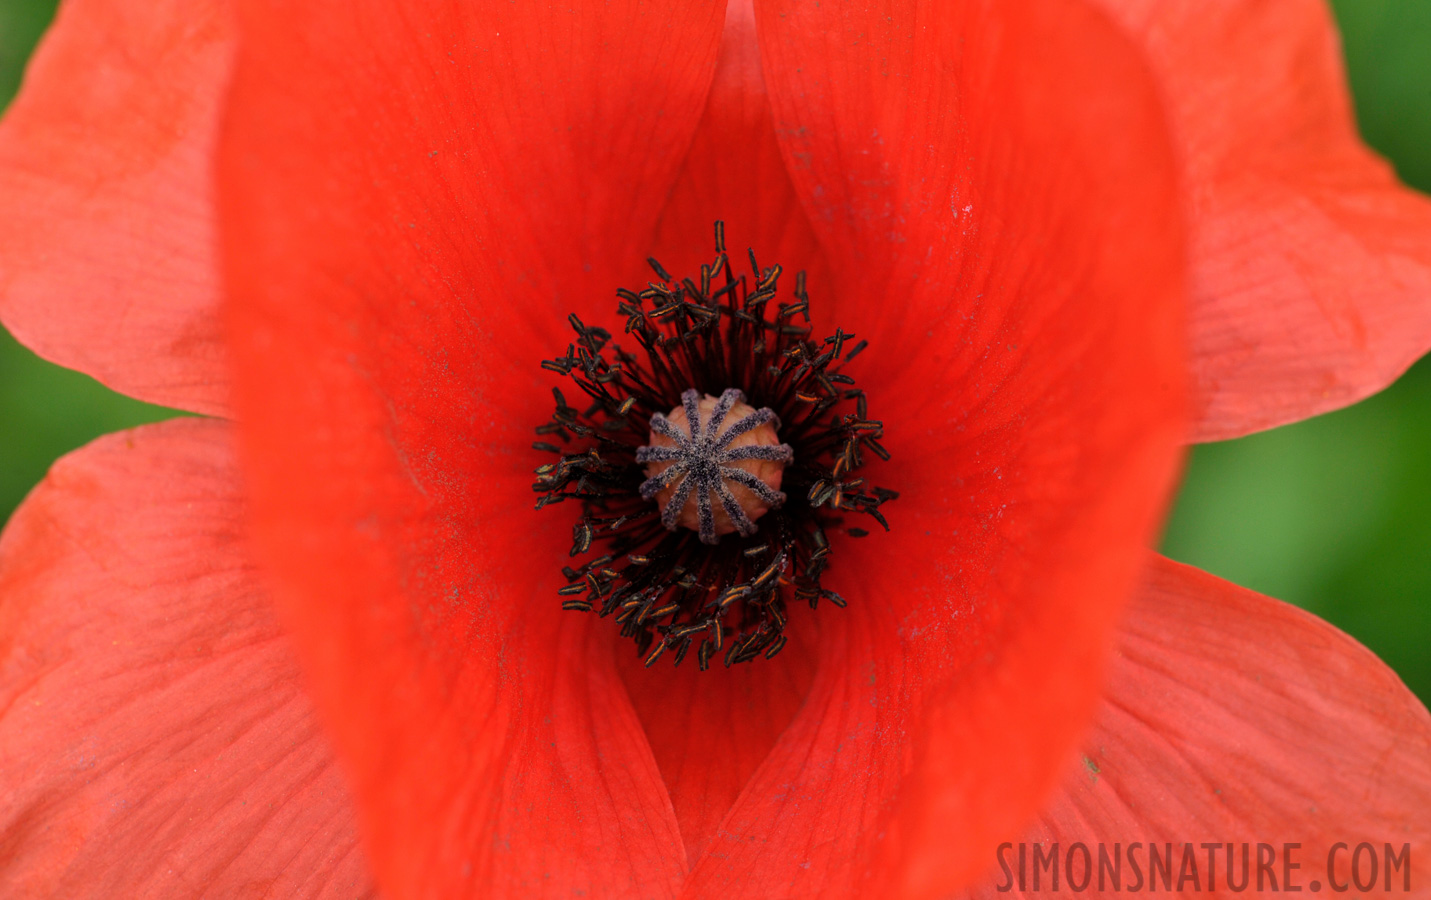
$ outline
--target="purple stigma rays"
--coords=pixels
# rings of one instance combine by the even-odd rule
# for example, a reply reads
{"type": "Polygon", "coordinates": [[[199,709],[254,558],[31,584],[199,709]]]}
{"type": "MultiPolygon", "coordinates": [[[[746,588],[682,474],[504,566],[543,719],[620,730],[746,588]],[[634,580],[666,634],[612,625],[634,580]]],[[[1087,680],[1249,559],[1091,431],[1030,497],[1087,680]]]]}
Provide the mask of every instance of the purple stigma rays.
{"type": "Polygon", "coordinates": [[[779,490],[783,467],[794,458],[791,446],[777,442],[778,417],[770,408],[754,409],[745,404],[744,392],[730,387],[718,399],[691,389],[682,392],[682,405],[668,416],[657,413],[650,418],[651,444],[637,449],[636,461],[647,464],[647,480],[640,485],[641,497],[659,502],[662,524],[671,532],[682,526],[696,530],[702,543],[714,546],[724,534],[752,535],[758,530],[754,520],[785,502],[787,496],[779,490]]]}

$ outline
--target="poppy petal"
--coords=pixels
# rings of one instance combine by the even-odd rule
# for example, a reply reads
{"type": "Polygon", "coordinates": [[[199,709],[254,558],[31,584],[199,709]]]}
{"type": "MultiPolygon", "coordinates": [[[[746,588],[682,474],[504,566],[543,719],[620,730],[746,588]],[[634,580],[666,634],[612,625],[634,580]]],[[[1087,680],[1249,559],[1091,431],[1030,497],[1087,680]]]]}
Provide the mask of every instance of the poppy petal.
{"type": "MultiPolygon", "coordinates": [[[[1197,896],[1230,896],[1249,889],[1260,895],[1288,890],[1287,872],[1301,891],[1346,890],[1360,843],[1374,843],[1378,878],[1366,857],[1357,862],[1356,887],[1366,893],[1369,879],[1384,884],[1388,897],[1431,878],[1431,715],[1390,669],[1356,641],[1313,615],[1159,557],[1125,623],[1103,703],[1073,769],[1025,842],[1085,842],[1094,856],[1140,841],[1138,865],[1151,882],[1152,849],[1172,859],[1171,873],[1157,882],[1197,896]],[[1276,860],[1262,888],[1248,885],[1248,864],[1257,869],[1260,842],[1276,860]],[[1395,858],[1411,847],[1399,866],[1387,866],[1386,846],[1395,858]],[[1210,865],[1205,843],[1222,844],[1210,865]],[[1284,870],[1284,856],[1301,867],[1284,870]],[[1184,854],[1194,857],[1184,874],[1184,854]]],[[[1008,876],[996,868],[993,880],[974,896],[1043,896],[998,888],[1017,887],[1017,848],[1005,848],[1008,876]]],[[[1130,859],[1123,859],[1123,876],[1131,879],[1130,859]]],[[[1023,887],[1032,885],[1030,861],[1023,887]]]]}
{"type": "Polygon", "coordinates": [[[151,402],[211,414],[228,410],[228,376],[218,314],[218,275],[211,171],[222,95],[230,70],[234,40],[230,0],[127,2],[120,0],[67,0],[31,62],[23,87],[0,125],[0,317],[17,338],[45,358],[86,373],[117,390],[151,402]]]}
{"type": "Polygon", "coordinates": [[[243,504],[226,423],[182,419],[108,436],[62,459],[18,510],[0,543],[0,772],[1,894],[17,897],[247,896],[252,892],[286,896],[345,897],[371,895],[350,798],[300,679],[297,663],[256,579],[241,532],[243,504]]]}
{"type": "Polygon", "coordinates": [[[664,206],[655,237],[656,255],[671,273],[695,273],[713,257],[712,223],[723,220],[734,264],[747,271],[746,249],[753,251],[762,267],[779,263],[793,280],[795,272],[806,271],[810,293],[819,307],[831,294],[823,257],[782,159],[761,66],[752,0],[729,0],[716,71],[702,116],[675,183],[664,206]]]}
{"type": "Polygon", "coordinates": [[[672,896],[686,867],[672,806],[614,663],[610,623],[560,610],[561,566],[571,545],[569,517],[533,513],[532,470],[543,459],[530,430],[550,416],[552,384],[538,362],[567,351],[567,314],[610,325],[616,289],[640,262],[698,120],[715,64],[722,15],[716,4],[427,4],[420,16],[398,4],[351,1],[294,6],[276,2],[249,2],[220,161],[220,199],[234,324],[237,385],[261,546],[283,585],[279,595],[352,770],[378,882],[394,896],[672,896]]]}
{"type": "Polygon", "coordinates": [[[789,640],[776,659],[720,672],[716,678],[694,666],[645,668],[627,645],[618,646],[618,666],[669,794],[689,862],[694,864],[715,836],[733,804],[795,716],[808,695],[818,659],[815,643],[819,638],[800,622],[785,631],[789,640]]]}
{"type": "Polygon", "coordinates": [[[1182,153],[1192,216],[1190,324],[1195,439],[1219,441],[1345,406],[1385,387],[1431,347],[1431,201],[1399,184],[1391,167],[1364,146],[1357,134],[1337,35],[1327,3],[1304,0],[1251,2],[1098,0],[1142,45],[1167,97],[1171,123],[1182,153]]]}
{"type": "Polygon", "coordinates": [[[1086,6],[1040,1],[873,7],[791,1],[756,5],[763,63],[785,161],[832,272],[834,322],[871,343],[847,369],[868,392],[870,413],[883,421],[890,462],[870,461],[868,479],[902,492],[885,510],[892,532],[857,540],[838,529],[827,583],[849,602],[813,615],[819,666],[803,706],[737,801],[691,874],[688,897],[946,896],[988,866],[988,839],[1015,831],[1055,784],[1098,699],[1100,661],[1111,643],[1121,602],[1130,595],[1171,480],[1182,436],[1181,236],[1174,161],[1151,77],[1118,31],[1086,6]]]}
{"type": "MultiPolygon", "coordinates": [[[[811,294],[820,302],[830,297],[822,256],[781,158],[755,38],[754,10],[750,0],[730,0],[716,70],[704,112],[657,226],[655,255],[672,273],[694,273],[712,258],[712,221],[722,219],[736,266],[747,267],[745,248],[755,252],[761,266],[780,263],[793,281],[795,271],[806,271],[811,294]]],[[[714,678],[692,667],[644,669],[626,646],[618,649],[618,664],[671,797],[689,860],[697,859],[734,801],[788,724],[809,690],[814,664],[810,642],[792,633],[792,639],[770,665],[737,668],[714,678]]]]}

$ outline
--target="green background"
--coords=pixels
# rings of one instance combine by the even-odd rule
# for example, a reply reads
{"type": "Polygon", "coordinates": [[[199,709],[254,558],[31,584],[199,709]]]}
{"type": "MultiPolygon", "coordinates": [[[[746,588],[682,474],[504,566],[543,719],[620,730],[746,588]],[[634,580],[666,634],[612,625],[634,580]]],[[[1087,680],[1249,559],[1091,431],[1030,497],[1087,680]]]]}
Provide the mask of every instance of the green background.
{"type": "MultiPolygon", "coordinates": [[[[1164,552],[1238,583],[1306,607],[1354,635],[1385,659],[1424,700],[1431,694],[1431,501],[1431,360],[1421,362],[1388,391],[1346,410],[1239,440],[1197,447],[1165,537],[1164,552]]],[[[1360,124],[1368,141],[1391,159],[1407,182],[1431,192],[1431,3],[1426,0],[1340,0],[1334,4],[1341,25],[1360,124]]],[[[100,434],[174,414],[114,394],[87,377],[40,361],[0,328],[0,519],[4,519],[55,458],[100,434]]],[[[0,0],[0,105],[16,90],[26,57],[53,14],[54,0],[0,0]]]]}

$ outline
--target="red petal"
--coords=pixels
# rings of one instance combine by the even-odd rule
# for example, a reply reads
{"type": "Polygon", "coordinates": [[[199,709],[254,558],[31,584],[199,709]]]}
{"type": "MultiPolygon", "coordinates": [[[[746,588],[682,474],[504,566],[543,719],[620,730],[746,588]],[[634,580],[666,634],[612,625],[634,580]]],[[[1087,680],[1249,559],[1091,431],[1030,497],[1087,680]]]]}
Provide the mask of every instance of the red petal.
{"type": "Polygon", "coordinates": [[[379,880],[393,896],[671,895],[685,867],[672,807],[612,661],[610,623],[561,611],[556,601],[570,520],[532,513],[530,428],[549,414],[551,398],[537,360],[565,352],[567,312],[610,325],[614,289],[641,258],[700,113],[715,61],[720,11],[696,2],[658,10],[636,2],[568,7],[451,2],[426,6],[419,16],[387,3],[249,3],[241,52],[220,165],[239,377],[261,539],[288,590],[282,594],[357,781],[379,880]]]}
{"type": "Polygon", "coordinates": [[[676,815],[689,863],[694,864],[715,837],[733,803],[767,757],[806,699],[819,657],[818,637],[804,620],[796,620],[786,634],[790,639],[776,659],[749,666],[738,666],[714,676],[693,666],[645,668],[624,642],[617,648],[619,668],[668,791],[676,815]]]}
{"type": "MultiPolygon", "coordinates": [[[[1336,842],[1350,844],[1336,855],[1335,883],[1348,884],[1352,852],[1359,842],[1374,842],[1380,860],[1384,843],[1411,844],[1410,866],[1395,875],[1395,888],[1405,876],[1418,886],[1431,876],[1431,715],[1382,662],[1351,638],[1306,612],[1222,581],[1201,571],[1159,558],[1128,619],[1093,733],[1083,741],[1082,757],[1026,841],[1087,842],[1097,854],[1096,842],[1144,842],[1140,863],[1148,868],[1147,843],[1173,842],[1175,865],[1181,862],[1184,842],[1193,842],[1205,896],[1228,896],[1225,848],[1217,858],[1218,891],[1209,891],[1204,842],[1276,842],[1276,878],[1282,883],[1281,843],[1296,841],[1294,881],[1307,891],[1313,879],[1328,887],[1327,859],[1336,842]]],[[[994,888],[1011,880],[996,869],[994,881],[976,896],[1007,896],[994,888]]],[[[1005,855],[1016,874],[1016,848],[1005,855]]],[[[1240,874],[1242,849],[1233,853],[1240,874]]]]}
{"type": "Polygon", "coordinates": [[[892,462],[871,466],[869,478],[904,492],[889,508],[893,534],[841,542],[829,583],[849,599],[849,608],[817,615],[819,668],[805,705],[736,804],[692,874],[689,895],[811,897],[948,893],[989,863],[981,850],[991,837],[1012,832],[1053,784],[1097,700],[1097,672],[1169,484],[1180,437],[1180,240],[1172,158],[1150,79],[1120,36],[1090,12],[1060,1],[944,5],[910,20],[844,5],[789,2],[758,8],[764,64],[786,161],[834,275],[833,323],[854,331],[873,345],[850,369],[870,391],[872,414],[884,420],[892,462]],[[937,847],[940,866],[924,866],[937,847]]]}
{"type": "Polygon", "coordinates": [[[24,87],[0,126],[0,316],[22,342],[51,361],[86,372],[113,388],[151,402],[219,415],[228,409],[228,375],[218,319],[218,284],[211,170],[221,95],[229,75],[234,41],[229,0],[118,2],[114,0],[67,0],[29,68],[24,87]]]}
{"type": "MultiPolygon", "coordinates": [[[[823,259],[782,160],[760,66],[753,10],[750,0],[730,0],[717,68],[703,115],[657,229],[655,255],[671,272],[695,272],[712,258],[712,221],[722,218],[736,265],[746,268],[744,248],[753,248],[762,266],[782,263],[792,283],[796,270],[808,271],[810,292],[821,301],[829,300],[828,280],[823,259]]],[[[644,669],[625,646],[618,649],[620,669],[671,797],[690,862],[697,859],[741,791],[803,702],[813,676],[813,649],[807,635],[795,635],[776,660],[711,676],[693,667],[644,669]]]]}
{"type": "Polygon", "coordinates": [[[6,864],[0,872],[0,894],[17,897],[248,896],[253,890],[276,896],[353,897],[370,893],[349,796],[300,681],[290,646],[275,622],[240,536],[241,502],[228,425],[183,418],[107,437],[63,459],[17,512],[0,543],[0,781],[0,823],[6,864]]]}
{"type": "Polygon", "coordinates": [[[713,256],[712,223],[723,219],[734,264],[743,272],[747,267],[745,251],[752,248],[762,266],[781,263],[792,283],[796,271],[807,271],[811,295],[824,303],[830,292],[824,260],[781,157],[759,55],[752,0],[729,0],[716,73],[703,115],[662,214],[656,234],[656,257],[673,273],[694,273],[713,256]]]}
{"type": "Polygon", "coordinates": [[[1162,83],[1184,160],[1193,216],[1191,329],[1196,440],[1222,440],[1344,406],[1383,388],[1431,347],[1431,202],[1399,185],[1390,167],[1363,146],[1356,133],[1338,39],[1327,4],[1305,0],[1238,2],[1099,0],[1142,43],[1162,83]]]}

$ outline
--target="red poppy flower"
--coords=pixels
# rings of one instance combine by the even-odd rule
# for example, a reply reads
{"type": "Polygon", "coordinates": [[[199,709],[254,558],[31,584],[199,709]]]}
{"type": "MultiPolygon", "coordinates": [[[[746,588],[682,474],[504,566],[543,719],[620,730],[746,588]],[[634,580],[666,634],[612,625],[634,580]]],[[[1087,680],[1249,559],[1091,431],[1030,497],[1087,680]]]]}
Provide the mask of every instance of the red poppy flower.
{"type": "MultiPolygon", "coordinates": [[[[946,896],[976,880],[1037,812],[1036,837],[1115,840],[1408,841],[1419,880],[1431,830],[1431,717],[1380,662],[1325,622],[1147,553],[1190,420],[1197,439],[1227,437],[1330,409],[1383,387],[1431,344],[1431,212],[1355,140],[1330,23],[1319,4],[1015,0],[879,8],[803,3],[641,5],[338,4],[68,2],[0,131],[4,322],[37,351],[137,396],[221,417],[180,420],[107,437],[61,461],[15,516],[0,545],[4,886],[16,896],[361,895],[374,880],[391,896],[946,896]],[[759,666],[644,670],[606,620],[558,608],[570,520],[532,512],[530,430],[547,416],[549,379],[536,362],[565,346],[565,314],[609,321],[612,288],[642,281],[633,263],[654,252],[672,271],[693,271],[719,217],[735,242],[807,275],[817,323],[870,341],[857,367],[894,455],[877,477],[902,491],[888,536],[833,539],[845,609],[792,617],[788,649],[759,666]],[[274,582],[271,597],[250,560],[244,521],[274,582]]],[[[1310,852],[1302,874],[1325,878],[1310,852]]]]}

